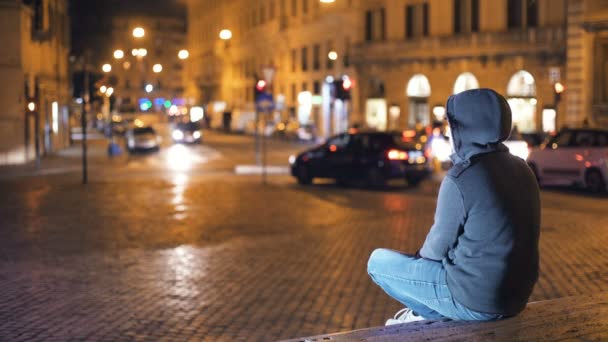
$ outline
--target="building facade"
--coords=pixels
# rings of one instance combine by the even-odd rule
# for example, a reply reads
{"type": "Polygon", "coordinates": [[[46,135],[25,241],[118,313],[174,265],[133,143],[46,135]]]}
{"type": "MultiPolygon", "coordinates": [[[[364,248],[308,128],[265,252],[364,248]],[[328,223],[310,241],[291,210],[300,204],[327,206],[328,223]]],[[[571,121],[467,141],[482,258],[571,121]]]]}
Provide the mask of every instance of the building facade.
{"type": "Polygon", "coordinates": [[[66,0],[0,0],[0,36],[3,43],[3,52],[0,56],[0,78],[3,82],[0,86],[0,158],[0,164],[20,164],[49,153],[69,145],[69,106],[70,102],[68,60],[70,42],[69,37],[69,20],[66,0]]]}
{"type": "Polygon", "coordinates": [[[350,46],[356,44],[361,28],[360,13],[353,1],[340,1],[329,5],[311,0],[259,0],[255,1],[231,0],[227,1],[188,1],[189,20],[188,43],[191,54],[185,73],[187,96],[197,103],[224,102],[226,106],[236,112],[241,111],[249,112],[253,110],[254,88],[257,80],[266,79],[275,97],[276,107],[285,117],[297,118],[301,123],[314,122],[320,134],[327,135],[345,129],[358,100],[356,96],[345,106],[345,102],[334,100],[330,93],[333,80],[348,78],[356,80],[356,71],[350,60],[350,46]],[[233,38],[223,41],[218,35],[222,29],[230,30],[233,38]]]}
{"type": "Polygon", "coordinates": [[[579,125],[583,122],[592,126],[608,127],[608,0],[570,0],[568,10],[568,42],[566,96],[567,107],[566,120],[573,125],[579,125]]]}
{"type": "Polygon", "coordinates": [[[178,103],[185,104],[183,97],[182,73],[184,66],[184,61],[178,57],[179,51],[186,48],[186,25],[185,18],[177,16],[138,16],[118,16],[112,19],[111,28],[111,49],[103,54],[104,58],[98,60],[99,65],[111,64],[111,71],[104,74],[104,80],[98,83],[113,88],[112,99],[112,108],[118,112],[164,111],[171,107],[169,103],[178,103]],[[132,31],[136,28],[144,29],[144,37],[135,38],[132,31]]]}
{"type": "Polygon", "coordinates": [[[233,1],[190,1],[188,5],[189,19],[188,45],[192,55],[186,69],[185,80],[187,95],[200,104],[220,100],[235,108],[253,108],[253,88],[266,66],[273,66],[272,91],[277,102],[284,102],[284,107],[302,122],[313,122],[325,136],[355,125],[381,130],[405,128],[431,124],[445,115],[445,102],[450,95],[464,90],[482,87],[493,88],[505,95],[512,109],[514,123],[521,132],[551,132],[565,125],[578,125],[591,113],[601,113],[604,104],[601,92],[591,86],[592,75],[599,75],[601,44],[605,21],[589,17],[607,9],[605,0],[336,0],[327,4],[316,0],[269,0],[233,1]],[[339,101],[329,80],[347,77],[353,84],[350,101],[339,101]],[[577,62],[573,57],[578,53],[597,60],[593,67],[566,66],[577,62]],[[586,46],[573,41],[573,25],[588,41],[586,46]],[[217,36],[221,29],[231,29],[233,36],[225,42],[217,36]],[[565,91],[556,97],[555,86],[565,86],[565,91]],[[586,80],[586,86],[576,86],[576,79],[586,80]],[[582,100],[587,106],[571,107],[582,100]],[[330,52],[335,52],[336,61],[329,59],[330,52]],[[588,52],[571,52],[581,48],[588,52]]]}

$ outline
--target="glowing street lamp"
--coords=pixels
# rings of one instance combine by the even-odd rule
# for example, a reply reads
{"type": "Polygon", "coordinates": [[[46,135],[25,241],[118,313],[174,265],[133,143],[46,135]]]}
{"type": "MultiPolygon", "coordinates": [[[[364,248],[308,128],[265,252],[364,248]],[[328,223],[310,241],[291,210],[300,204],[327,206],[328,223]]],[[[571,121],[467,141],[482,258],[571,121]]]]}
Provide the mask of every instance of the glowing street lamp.
{"type": "Polygon", "coordinates": [[[124,51],[119,49],[118,49],[114,51],[113,55],[115,59],[122,59],[124,56],[124,51]]]}
{"type": "Polygon", "coordinates": [[[154,89],[153,85],[152,84],[148,84],[145,86],[145,90],[147,93],[151,93],[154,89]]]}
{"type": "Polygon", "coordinates": [[[338,56],[337,52],[335,51],[330,51],[328,54],[328,58],[333,61],[337,60],[338,56]]]}
{"type": "Polygon", "coordinates": [[[189,51],[184,49],[183,49],[178,52],[178,58],[182,60],[187,59],[189,56],[189,51]]]}
{"type": "Polygon", "coordinates": [[[134,57],[138,56],[139,52],[139,50],[137,49],[132,49],[131,53],[133,57],[134,55],[134,57]]]}
{"type": "Polygon", "coordinates": [[[102,71],[106,73],[107,73],[111,72],[112,68],[112,66],[111,65],[106,63],[102,67],[102,71]]]}
{"type": "Polygon", "coordinates": [[[163,69],[162,65],[160,64],[157,64],[153,65],[153,72],[156,73],[160,73],[163,69]]]}
{"type": "Polygon", "coordinates": [[[133,37],[138,38],[143,38],[145,35],[145,31],[144,29],[140,27],[135,27],[133,31],[133,37]]]}
{"type": "Polygon", "coordinates": [[[33,102],[29,102],[27,106],[27,107],[30,112],[34,112],[36,108],[36,104],[33,102]]]}
{"type": "Polygon", "coordinates": [[[139,48],[141,49],[138,49],[138,56],[143,57],[145,57],[147,54],[147,49],[143,48],[139,48]]]}
{"type": "Polygon", "coordinates": [[[230,40],[232,37],[232,32],[230,30],[226,29],[222,29],[219,34],[220,39],[225,40],[230,40]]]}
{"type": "Polygon", "coordinates": [[[100,88],[100,92],[102,93],[106,93],[107,89],[108,88],[104,85],[103,84],[100,88]]]}
{"type": "Polygon", "coordinates": [[[107,88],[106,92],[105,92],[108,97],[109,97],[113,94],[114,90],[112,87],[108,87],[110,88],[107,88]]]}

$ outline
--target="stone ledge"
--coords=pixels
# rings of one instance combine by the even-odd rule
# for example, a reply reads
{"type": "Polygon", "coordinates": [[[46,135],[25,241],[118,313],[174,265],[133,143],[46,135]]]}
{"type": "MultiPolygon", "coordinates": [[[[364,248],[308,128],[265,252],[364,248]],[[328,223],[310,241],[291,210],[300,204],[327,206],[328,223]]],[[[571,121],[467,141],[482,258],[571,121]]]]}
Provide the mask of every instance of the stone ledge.
{"type": "Polygon", "coordinates": [[[577,339],[587,341],[601,341],[608,340],[608,291],[596,294],[568,297],[530,303],[521,315],[500,321],[488,322],[456,321],[426,321],[409,323],[387,327],[377,327],[346,332],[294,339],[287,342],[358,341],[382,342],[395,341],[422,341],[435,340],[484,341],[548,341],[577,339]]]}

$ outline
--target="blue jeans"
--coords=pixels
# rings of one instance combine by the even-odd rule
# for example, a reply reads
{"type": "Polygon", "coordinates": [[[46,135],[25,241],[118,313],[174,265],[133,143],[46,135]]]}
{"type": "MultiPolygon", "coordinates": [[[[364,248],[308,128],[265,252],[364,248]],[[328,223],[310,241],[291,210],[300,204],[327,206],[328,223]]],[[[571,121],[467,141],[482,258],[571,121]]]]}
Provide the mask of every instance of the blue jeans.
{"type": "Polygon", "coordinates": [[[436,320],[447,318],[457,320],[465,320],[484,321],[500,319],[502,315],[478,312],[467,308],[454,299],[447,285],[446,271],[441,262],[409,256],[389,249],[377,249],[371,254],[368,264],[368,272],[374,282],[380,286],[387,294],[426,319],[436,320]]]}

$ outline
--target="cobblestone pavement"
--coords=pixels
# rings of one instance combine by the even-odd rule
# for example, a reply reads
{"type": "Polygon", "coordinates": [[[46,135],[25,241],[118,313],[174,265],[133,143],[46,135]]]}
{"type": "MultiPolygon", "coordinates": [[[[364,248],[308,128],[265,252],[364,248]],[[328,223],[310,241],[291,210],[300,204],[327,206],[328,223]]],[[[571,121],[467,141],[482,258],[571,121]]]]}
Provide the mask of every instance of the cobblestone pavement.
{"type": "MultiPolygon", "coordinates": [[[[273,176],[267,185],[260,184],[258,177],[236,175],[221,170],[230,163],[227,147],[217,146],[217,171],[205,173],[203,168],[152,173],[141,167],[98,173],[85,188],[79,184],[79,174],[71,173],[0,180],[0,341],[53,340],[177,340],[266,341],[380,325],[400,307],[372,284],[366,273],[366,261],[373,248],[386,247],[412,252],[419,247],[432,221],[438,182],[429,180],[416,189],[398,187],[382,192],[343,188],[327,183],[300,188],[288,176],[273,176]]],[[[570,190],[545,190],[542,195],[541,276],[531,300],[541,300],[608,289],[608,199],[570,190]]]]}

